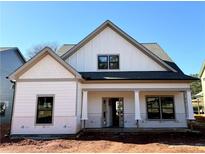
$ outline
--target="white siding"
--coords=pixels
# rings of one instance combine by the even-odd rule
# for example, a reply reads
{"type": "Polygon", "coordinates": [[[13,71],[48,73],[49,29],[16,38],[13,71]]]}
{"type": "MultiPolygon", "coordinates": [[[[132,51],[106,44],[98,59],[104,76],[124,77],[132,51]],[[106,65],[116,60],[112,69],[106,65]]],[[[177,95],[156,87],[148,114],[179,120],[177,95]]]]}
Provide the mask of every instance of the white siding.
{"type": "Polygon", "coordinates": [[[76,95],[76,82],[71,81],[69,82],[17,82],[15,99],[12,123],[12,131],[11,129],[12,134],[71,134],[76,133],[76,95]],[[40,95],[46,94],[50,94],[54,95],[54,101],[53,124],[48,126],[39,126],[35,124],[36,115],[37,97],[40,93],[40,95]]]}
{"type": "Polygon", "coordinates": [[[22,75],[21,75],[20,79],[29,79],[34,78],[32,79],[43,78],[74,78],[74,75],[66,69],[59,63],[53,58],[49,55],[46,55],[45,57],[41,59],[38,63],[33,66],[27,71],[22,75]]]}
{"type": "Polygon", "coordinates": [[[89,128],[98,128],[102,127],[102,98],[105,97],[122,97],[124,98],[124,102],[127,102],[125,103],[124,104],[124,113],[126,114],[130,112],[131,112],[130,109],[131,104],[135,102],[133,101],[134,93],[128,92],[88,92],[88,120],[86,122],[86,127],[89,128]]]}
{"type": "Polygon", "coordinates": [[[163,88],[161,89],[165,88],[168,89],[175,88],[173,89],[184,88],[190,88],[190,84],[186,83],[109,83],[111,84],[107,83],[94,83],[90,84],[83,84],[82,87],[84,89],[112,89],[110,90],[114,89],[119,90],[124,88],[125,89],[136,89],[141,88],[143,89],[147,88],[145,89],[156,88],[156,89],[163,88]]]}
{"type": "Polygon", "coordinates": [[[81,83],[76,83],[78,84],[77,87],[77,131],[80,131],[81,127],[81,111],[82,97],[82,87],[81,83]]]}
{"type": "Polygon", "coordinates": [[[69,64],[79,71],[85,72],[88,71],[98,71],[97,66],[97,55],[100,54],[119,54],[120,56],[120,71],[165,71],[165,69],[141,51],[127,41],[114,31],[108,27],[107,27],[100,33],[86,44],[82,47],[79,50],[66,60],[69,64]]]}
{"type": "MultiPolygon", "coordinates": [[[[185,116],[185,109],[184,104],[183,93],[181,92],[140,92],[140,107],[141,115],[142,119],[139,124],[141,128],[153,128],[172,127],[187,127],[187,124],[185,116]],[[174,96],[175,104],[175,111],[176,119],[174,120],[148,120],[147,118],[146,105],[145,99],[147,95],[172,95],[174,96]]],[[[91,91],[93,92],[88,92],[88,119],[86,122],[86,127],[89,128],[98,128],[102,127],[102,98],[105,97],[123,97],[124,103],[124,127],[137,127],[136,122],[134,118],[135,113],[134,108],[134,91],[132,92],[95,92],[91,91]]]]}

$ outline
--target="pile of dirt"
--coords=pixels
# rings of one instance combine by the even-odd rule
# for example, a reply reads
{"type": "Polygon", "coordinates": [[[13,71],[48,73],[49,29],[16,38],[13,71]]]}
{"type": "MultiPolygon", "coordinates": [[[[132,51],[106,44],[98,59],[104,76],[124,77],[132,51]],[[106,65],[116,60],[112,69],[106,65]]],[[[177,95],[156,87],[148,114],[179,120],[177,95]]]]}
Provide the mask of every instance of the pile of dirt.
{"type": "Polygon", "coordinates": [[[0,145],[0,151],[3,152],[88,152],[86,153],[93,152],[166,152],[164,153],[173,152],[187,152],[191,153],[196,152],[205,152],[205,134],[187,133],[127,133],[123,134],[101,133],[84,133],[77,139],[66,139],[44,140],[23,139],[21,140],[10,140],[9,142],[5,142],[0,145]]]}

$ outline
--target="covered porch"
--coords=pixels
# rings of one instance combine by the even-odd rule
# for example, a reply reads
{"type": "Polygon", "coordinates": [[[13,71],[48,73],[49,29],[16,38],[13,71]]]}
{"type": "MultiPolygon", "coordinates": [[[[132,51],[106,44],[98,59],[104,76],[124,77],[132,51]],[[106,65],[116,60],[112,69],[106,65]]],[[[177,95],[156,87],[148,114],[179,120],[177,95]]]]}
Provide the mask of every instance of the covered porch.
{"type": "MultiPolygon", "coordinates": [[[[141,84],[141,89],[139,83],[137,86],[139,87],[133,88],[126,83],[127,87],[123,84],[115,84],[107,86],[103,84],[104,85],[97,85],[93,84],[92,86],[84,86],[82,89],[82,128],[135,128],[133,129],[140,128],[187,128],[187,120],[194,120],[193,111],[191,100],[191,92],[189,88],[184,84],[149,84],[150,88],[145,84],[141,84]],[[165,103],[171,98],[173,98],[173,106],[171,109],[167,108],[163,108],[161,104],[162,104],[165,98],[165,103]],[[172,114],[170,113],[172,108],[173,112],[172,114]],[[152,100],[156,100],[153,104],[152,100]],[[155,107],[157,103],[159,106],[155,107]],[[149,106],[151,101],[151,107],[149,106]],[[120,88],[115,88],[117,86],[120,88]]],[[[131,84],[133,86],[137,84],[131,84]]]]}

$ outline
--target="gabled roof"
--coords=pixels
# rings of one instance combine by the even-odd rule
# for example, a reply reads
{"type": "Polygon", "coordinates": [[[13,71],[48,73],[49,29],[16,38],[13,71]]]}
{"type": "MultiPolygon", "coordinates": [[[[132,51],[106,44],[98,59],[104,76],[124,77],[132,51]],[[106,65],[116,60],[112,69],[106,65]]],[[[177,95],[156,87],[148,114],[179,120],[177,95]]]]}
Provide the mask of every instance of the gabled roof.
{"type": "Polygon", "coordinates": [[[199,74],[200,79],[202,75],[205,70],[205,60],[202,65],[201,69],[199,73],[199,74]]]}
{"type": "Polygon", "coordinates": [[[64,54],[61,56],[63,60],[64,60],[70,56],[83,46],[97,35],[106,28],[108,27],[115,31],[116,32],[125,39],[133,45],[140,50],[145,54],[151,58],[156,62],[165,68],[174,72],[176,72],[176,70],[172,67],[167,64],[167,63],[162,60],[157,56],[150,51],[144,46],[138,42],[114,24],[111,21],[107,20],[96,29],[92,32],[86,37],[81,41],[70,49],[64,54]]]}
{"type": "Polygon", "coordinates": [[[57,54],[60,56],[62,56],[64,54],[74,46],[76,45],[74,44],[64,44],[57,50],[57,54]]]}
{"type": "Polygon", "coordinates": [[[142,45],[148,49],[154,54],[160,58],[161,60],[166,61],[173,62],[171,58],[169,56],[158,43],[141,43],[142,45]]]}
{"type": "Polygon", "coordinates": [[[21,58],[24,63],[26,62],[26,59],[25,58],[17,47],[0,47],[0,52],[12,51],[16,51],[16,52],[20,58],[21,58]]]}
{"type": "Polygon", "coordinates": [[[77,77],[75,78],[81,78],[81,75],[72,67],[64,61],[56,54],[53,52],[51,48],[47,47],[46,47],[43,49],[37,54],[26,63],[16,70],[11,74],[7,77],[11,80],[15,80],[19,78],[18,77],[28,70],[31,67],[44,57],[47,55],[50,55],[52,57],[58,62],[65,68],[69,71],[75,76],[77,77]]]}

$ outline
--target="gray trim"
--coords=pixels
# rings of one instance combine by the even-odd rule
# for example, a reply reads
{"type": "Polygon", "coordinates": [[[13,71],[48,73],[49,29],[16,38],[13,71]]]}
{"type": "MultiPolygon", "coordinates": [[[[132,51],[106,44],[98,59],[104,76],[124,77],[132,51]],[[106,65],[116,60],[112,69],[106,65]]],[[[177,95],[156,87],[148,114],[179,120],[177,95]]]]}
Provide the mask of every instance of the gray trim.
{"type": "Polygon", "coordinates": [[[149,50],[134,39],[130,36],[127,34],[122,30],[111,22],[112,21],[107,20],[97,28],[81,41],[76,45],[69,50],[64,54],[61,56],[63,60],[64,60],[70,56],[83,46],[93,38],[107,27],[109,27],[116,32],[125,39],[133,45],[140,50],[145,54],[151,58],[159,64],[165,68],[174,72],[178,72],[176,70],[167,64],[154,54],[149,50]]]}
{"type": "Polygon", "coordinates": [[[54,113],[55,99],[55,94],[37,94],[36,97],[36,105],[35,112],[36,110],[35,114],[34,118],[35,118],[34,122],[34,126],[54,126],[54,113]],[[38,97],[53,97],[53,101],[52,112],[52,123],[46,124],[39,124],[36,122],[37,118],[38,104],[38,97]]]}
{"type": "Polygon", "coordinates": [[[44,57],[48,54],[51,56],[65,68],[70,72],[77,78],[81,79],[81,75],[71,66],[61,59],[57,54],[53,52],[51,48],[47,47],[46,47],[43,49],[37,54],[26,63],[16,70],[9,75],[8,77],[10,80],[14,80],[18,79],[18,78],[21,74],[25,72],[31,67],[44,57]]]}
{"type": "Polygon", "coordinates": [[[72,81],[76,81],[79,79],[73,78],[41,78],[37,79],[18,79],[17,82],[51,82],[52,81],[57,82],[72,81]]]}

